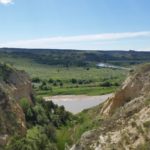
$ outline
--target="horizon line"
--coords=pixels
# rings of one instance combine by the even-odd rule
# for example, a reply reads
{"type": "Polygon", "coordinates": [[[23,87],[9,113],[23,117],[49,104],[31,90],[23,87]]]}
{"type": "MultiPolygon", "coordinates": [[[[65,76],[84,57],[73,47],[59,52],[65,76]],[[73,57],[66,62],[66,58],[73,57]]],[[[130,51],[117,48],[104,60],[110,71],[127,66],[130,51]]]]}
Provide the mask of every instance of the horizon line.
{"type": "Polygon", "coordinates": [[[0,49],[18,49],[18,50],[20,49],[31,50],[29,49],[34,50],[63,50],[70,51],[68,50],[73,51],[115,51],[130,52],[150,52],[150,50],[146,50],[148,51],[144,50],[146,51],[134,49],[101,49],[97,50],[93,49],[81,49],[67,48],[30,48],[16,47],[0,47],[0,49]]]}

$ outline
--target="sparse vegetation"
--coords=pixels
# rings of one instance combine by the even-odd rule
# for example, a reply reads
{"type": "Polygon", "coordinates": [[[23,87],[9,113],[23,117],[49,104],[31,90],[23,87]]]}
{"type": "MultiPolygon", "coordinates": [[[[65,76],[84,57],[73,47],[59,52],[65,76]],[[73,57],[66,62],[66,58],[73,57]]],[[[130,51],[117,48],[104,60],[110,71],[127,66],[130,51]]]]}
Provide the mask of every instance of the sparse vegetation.
{"type": "Polygon", "coordinates": [[[150,128],[150,121],[147,121],[143,123],[144,127],[146,128],[150,128]]]}
{"type": "Polygon", "coordinates": [[[149,141],[144,144],[142,144],[138,145],[137,150],[149,150],[150,148],[150,142],[149,141]]]}

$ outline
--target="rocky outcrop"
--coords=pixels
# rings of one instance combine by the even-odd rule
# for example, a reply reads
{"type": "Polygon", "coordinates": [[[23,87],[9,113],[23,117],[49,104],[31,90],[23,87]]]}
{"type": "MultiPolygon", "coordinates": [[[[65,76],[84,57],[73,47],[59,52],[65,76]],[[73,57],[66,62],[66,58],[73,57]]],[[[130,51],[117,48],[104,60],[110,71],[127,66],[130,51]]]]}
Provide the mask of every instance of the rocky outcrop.
{"type": "Polygon", "coordinates": [[[144,97],[148,97],[150,94],[150,64],[149,66],[148,64],[143,66],[135,72],[130,74],[128,78],[125,81],[122,86],[120,90],[115,93],[115,95],[105,102],[105,103],[101,111],[101,114],[104,115],[108,115],[113,113],[117,108],[134,99],[141,96],[144,97]]]}
{"type": "Polygon", "coordinates": [[[147,149],[150,145],[149,140],[150,142],[150,115],[149,117],[150,111],[150,65],[147,64],[140,67],[135,71],[131,73],[120,89],[120,90],[115,93],[114,96],[107,100],[103,105],[100,111],[100,115],[103,120],[99,128],[85,133],[81,137],[81,139],[70,149],[73,150],[129,150],[136,150],[147,149]]]}
{"type": "Polygon", "coordinates": [[[0,145],[5,145],[10,135],[13,135],[18,133],[22,135],[24,135],[26,132],[26,126],[25,117],[22,109],[19,104],[19,100],[23,98],[24,98],[28,99],[31,104],[33,103],[32,101],[32,97],[33,93],[31,83],[29,78],[27,74],[23,71],[19,71],[8,66],[4,65],[0,65],[0,145]]]}

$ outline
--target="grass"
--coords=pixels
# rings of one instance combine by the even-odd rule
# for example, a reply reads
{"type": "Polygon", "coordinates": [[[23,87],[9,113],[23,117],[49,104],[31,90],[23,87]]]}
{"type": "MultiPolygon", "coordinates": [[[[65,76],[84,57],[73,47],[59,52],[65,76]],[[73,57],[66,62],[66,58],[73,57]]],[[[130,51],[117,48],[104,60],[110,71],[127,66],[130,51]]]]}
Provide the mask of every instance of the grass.
{"type": "Polygon", "coordinates": [[[71,94],[77,95],[81,95],[83,94],[91,96],[97,95],[101,95],[105,94],[112,93],[116,90],[117,87],[80,87],[76,88],[53,88],[53,90],[51,91],[37,91],[37,95],[42,96],[60,95],[73,95],[71,94]]]}
{"type": "Polygon", "coordinates": [[[92,81],[98,81],[107,78],[114,78],[119,77],[119,79],[123,77],[120,77],[125,74],[125,71],[121,70],[108,69],[106,68],[98,69],[95,67],[93,67],[88,70],[86,68],[80,67],[69,67],[69,68],[58,66],[52,66],[44,64],[41,64],[37,63],[31,59],[27,58],[22,58],[10,56],[1,55],[3,56],[0,56],[0,62],[3,62],[11,64],[17,68],[21,70],[26,70],[24,71],[28,72],[31,77],[38,77],[42,79],[49,79],[51,78],[56,79],[60,79],[64,81],[74,78],[77,79],[92,79],[92,81]]]}
{"type": "Polygon", "coordinates": [[[63,84],[63,86],[62,87],[58,86],[53,86],[51,83],[50,87],[52,88],[52,92],[51,90],[45,90],[43,91],[39,89],[36,90],[39,95],[39,96],[52,95],[62,95],[60,94],[66,95],[75,94],[80,95],[78,94],[94,95],[98,95],[105,94],[113,92],[116,88],[115,86],[105,87],[100,87],[99,85],[104,82],[107,81],[113,84],[115,83],[119,83],[120,84],[124,79],[126,75],[126,71],[117,69],[103,68],[89,67],[88,69],[83,67],[69,67],[69,68],[58,66],[52,66],[44,64],[40,64],[29,58],[21,58],[16,56],[6,55],[4,54],[0,56],[0,62],[4,62],[10,64],[18,69],[23,70],[25,70],[30,76],[32,78],[38,77],[39,78],[43,81],[47,81],[46,82],[50,79],[56,80],[60,80],[63,84]],[[79,85],[81,84],[73,84],[70,82],[72,79],[90,81],[90,82],[91,83],[79,85]]]}

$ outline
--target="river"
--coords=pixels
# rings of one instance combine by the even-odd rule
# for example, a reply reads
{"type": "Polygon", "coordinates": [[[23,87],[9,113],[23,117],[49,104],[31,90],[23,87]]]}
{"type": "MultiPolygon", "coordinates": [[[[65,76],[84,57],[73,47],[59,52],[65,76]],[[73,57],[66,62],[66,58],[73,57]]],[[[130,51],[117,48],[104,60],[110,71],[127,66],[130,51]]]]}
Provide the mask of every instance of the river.
{"type": "Polygon", "coordinates": [[[107,99],[113,95],[111,94],[105,94],[107,95],[94,96],[78,95],[62,95],[54,96],[44,97],[45,100],[48,101],[52,100],[54,103],[60,105],[58,106],[62,106],[63,105],[67,111],[69,111],[75,114],[80,112],[85,109],[95,106],[103,102],[107,99]]]}

